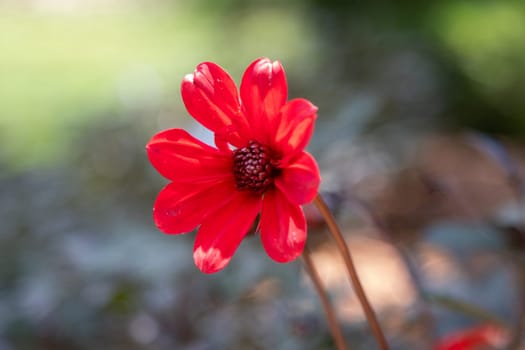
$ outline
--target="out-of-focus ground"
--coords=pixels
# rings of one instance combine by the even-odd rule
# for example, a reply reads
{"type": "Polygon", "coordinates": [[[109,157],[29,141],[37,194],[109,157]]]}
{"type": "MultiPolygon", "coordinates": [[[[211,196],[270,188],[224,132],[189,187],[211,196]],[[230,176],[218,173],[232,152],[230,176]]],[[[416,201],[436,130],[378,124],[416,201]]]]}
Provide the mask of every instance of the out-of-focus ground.
{"type": "MultiPolygon", "coordinates": [[[[319,116],[310,150],[319,162],[323,178],[322,191],[343,229],[363,282],[393,349],[431,349],[437,338],[477,325],[491,324],[502,330],[499,346],[519,347],[523,337],[525,286],[524,280],[525,218],[523,182],[525,159],[525,5],[520,1],[445,1],[378,3],[335,1],[170,1],[0,0],[0,350],[25,349],[81,350],[86,349],[333,349],[321,307],[300,262],[282,265],[272,262],[264,253],[256,235],[245,241],[226,270],[214,275],[201,275],[192,262],[193,235],[169,236],[156,231],[150,215],[154,198],[166,182],[149,166],[143,147],[154,132],[171,127],[185,127],[202,138],[210,136],[191,121],[179,97],[179,81],[201,61],[215,61],[227,69],[237,82],[250,61],[264,55],[284,62],[292,97],[306,97],[319,106],[319,116]]],[[[309,240],[315,262],[332,297],[351,349],[374,349],[375,344],[334,247],[314,207],[308,206],[309,240]]]]}

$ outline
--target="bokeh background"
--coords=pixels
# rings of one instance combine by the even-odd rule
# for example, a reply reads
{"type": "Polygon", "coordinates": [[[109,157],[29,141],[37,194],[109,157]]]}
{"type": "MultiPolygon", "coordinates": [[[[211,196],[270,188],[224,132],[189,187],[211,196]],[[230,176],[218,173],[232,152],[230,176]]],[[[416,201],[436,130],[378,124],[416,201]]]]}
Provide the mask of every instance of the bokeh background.
{"type": "MultiPolygon", "coordinates": [[[[149,166],[143,146],[155,132],[172,127],[184,127],[205,140],[210,135],[192,121],[182,105],[178,88],[182,77],[203,61],[214,61],[226,68],[238,83],[246,65],[259,56],[281,60],[287,72],[291,97],[305,97],[319,106],[319,117],[310,150],[319,161],[323,178],[322,191],[335,212],[353,252],[366,289],[384,327],[393,349],[432,349],[437,340],[476,325],[492,325],[498,329],[487,345],[518,348],[523,336],[525,288],[524,266],[525,222],[523,182],[525,118],[525,3],[521,1],[390,1],[297,0],[281,1],[205,0],[0,0],[0,349],[110,349],[333,349],[333,345],[320,305],[300,262],[280,266],[266,257],[256,236],[245,241],[227,269],[213,276],[200,274],[192,262],[193,235],[169,236],[156,231],[150,213],[155,196],[166,182],[149,166]]],[[[353,349],[372,349],[375,345],[333,246],[314,208],[307,207],[312,254],[336,307],[346,337],[353,349]]]]}

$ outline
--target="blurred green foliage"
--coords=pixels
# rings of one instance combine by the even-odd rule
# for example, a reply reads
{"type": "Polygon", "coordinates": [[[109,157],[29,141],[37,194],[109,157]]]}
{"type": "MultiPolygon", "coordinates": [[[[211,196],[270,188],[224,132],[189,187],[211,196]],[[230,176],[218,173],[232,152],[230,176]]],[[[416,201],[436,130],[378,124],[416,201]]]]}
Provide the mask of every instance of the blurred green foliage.
{"type": "MultiPolygon", "coordinates": [[[[172,76],[179,65],[173,64],[175,53],[172,43],[177,40],[181,48],[188,47],[199,33],[190,29],[189,22],[184,23],[184,15],[174,21],[174,16],[160,13],[145,14],[135,13],[121,13],[105,15],[72,15],[27,13],[15,11],[1,14],[0,30],[3,34],[0,38],[0,74],[2,78],[0,85],[0,125],[4,141],[9,144],[8,157],[14,160],[14,166],[41,163],[64,147],[64,134],[68,132],[68,123],[75,122],[82,118],[91,118],[99,112],[117,108],[119,103],[116,88],[129,70],[145,65],[163,76],[172,76]]],[[[176,91],[177,82],[165,79],[173,95],[176,91]]],[[[180,49],[188,55],[192,59],[190,50],[180,49]]]]}
{"type": "MultiPolygon", "coordinates": [[[[21,168],[49,163],[67,155],[66,141],[70,141],[72,128],[90,122],[95,122],[108,113],[123,116],[137,108],[145,110],[154,118],[163,107],[181,106],[178,89],[182,75],[192,71],[197,63],[207,60],[227,63],[250,60],[257,56],[274,55],[284,60],[303,53],[308,42],[300,39],[306,37],[300,19],[290,12],[263,9],[235,19],[189,6],[160,4],[157,8],[119,8],[103,13],[52,13],[0,8],[0,92],[0,133],[4,143],[10,145],[1,152],[12,167],[21,168]],[[286,36],[277,35],[286,31],[286,36]]],[[[242,66],[231,68],[232,73],[240,74],[242,66]]]]}
{"type": "Polygon", "coordinates": [[[0,7],[0,133],[6,146],[0,154],[14,168],[21,169],[58,160],[67,155],[66,145],[73,126],[98,120],[108,113],[125,117],[130,108],[147,110],[154,119],[165,107],[182,111],[178,92],[179,80],[200,61],[211,60],[224,64],[238,80],[246,63],[259,55],[281,59],[298,81],[320,95],[321,101],[327,100],[332,108],[343,101],[330,99],[338,89],[361,79],[371,79],[367,71],[380,71],[373,61],[389,52],[410,48],[423,53],[436,69],[433,79],[438,79],[448,97],[443,103],[442,124],[466,125],[488,131],[523,135],[525,128],[525,106],[520,94],[525,88],[525,5],[519,1],[460,1],[430,2],[424,6],[405,1],[393,5],[386,2],[367,4],[342,1],[269,2],[233,0],[212,2],[202,0],[189,4],[174,2],[158,2],[156,6],[123,6],[104,11],[79,11],[75,12],[37,11],[6,5],[0,7]],[[322,81],[335,74],[336,80],[322,81]],[[342,64],[347,67],[341,71],[338,67],[342,64]]]}
{"type": "Polygon", "coordinates": [[[525,130],[525,100],[521,97],[525,87],[525,3],[518,1],[489,1],[475,2],[460,1],[449,3],[439,7],[432,15],[429,26],[444,45],[446,55],[450,57],[450,64],[457,65],[456,69],[469,80],[472,89],[476,91],[478,103],[490,105],[495,110],[493,115],[471,115],[459,112],[457,117],[472,126],[494,132],[507,133],[523,137],[525,130]]]}

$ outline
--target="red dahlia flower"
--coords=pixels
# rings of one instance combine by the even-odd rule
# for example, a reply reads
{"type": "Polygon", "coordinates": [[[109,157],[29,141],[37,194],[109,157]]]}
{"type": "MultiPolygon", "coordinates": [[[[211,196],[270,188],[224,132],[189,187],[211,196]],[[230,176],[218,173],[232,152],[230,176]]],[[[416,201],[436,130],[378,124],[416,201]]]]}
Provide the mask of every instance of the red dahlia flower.
{"type": "Polygon", "coordinates": [[[240,88],[240,96],[233,80],[219,65],[209,62],[199,64],[194,73],[186,76],[181,85],[182,98],[189,113],[199,122],[215,134],[215,148],[203,143],[181,129],[169,129],[154,135],[147,145],[148,158],[159,173],[171,181],[159,194],[154,205],[154,220],[159,229],[165,233],[178,234],[198,229],[194,247],[194,260],[199,269],[206,273],[213,273],[225,268],[260,212],[259,230],[262,243],[268,255],[277,262],[288,262],[301,255],[306,239],[306,224],[301,205],[311,202],[316,196],[320,181],[319,170],[313,157],[304,150],[313,132],[317,107],[304,99],[287,100],[287,84],[284,70],[279,62],[263,58],[253,62],[244,73],[240,88]]]}

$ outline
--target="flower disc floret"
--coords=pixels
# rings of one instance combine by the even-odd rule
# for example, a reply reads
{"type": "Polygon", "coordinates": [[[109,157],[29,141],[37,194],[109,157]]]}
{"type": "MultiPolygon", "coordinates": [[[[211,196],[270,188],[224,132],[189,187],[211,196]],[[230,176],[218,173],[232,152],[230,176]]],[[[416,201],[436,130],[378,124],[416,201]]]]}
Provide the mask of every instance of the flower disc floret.
{"type": "Polygon", "coordinates": [[[278,159],[273,157],[270,149],[256,141],[252,140],[245,147],[235,150],[233,156],[233,171],[237,189],[240,190],[250,190],[256,193],[261,194],[273,185],[274,179],[279,174],[278,159]]]}

